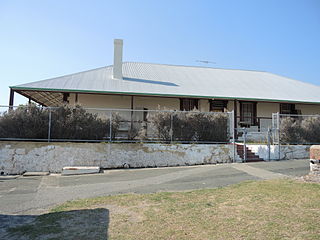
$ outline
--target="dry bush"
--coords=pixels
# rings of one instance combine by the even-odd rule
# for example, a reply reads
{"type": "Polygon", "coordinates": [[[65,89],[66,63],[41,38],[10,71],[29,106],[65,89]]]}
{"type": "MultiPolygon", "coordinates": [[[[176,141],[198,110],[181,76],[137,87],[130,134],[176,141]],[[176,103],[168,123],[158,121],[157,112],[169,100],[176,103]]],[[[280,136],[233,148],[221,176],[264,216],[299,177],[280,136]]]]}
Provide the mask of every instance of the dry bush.
{"type": "Polygon", "coordinates": [[[9,110],[3,114],[0,118],[0,138],[24,138],[43,139],[47,138],[48,134],[48,110],[38,107],[34,104],[31,104],[27,106],[22,105],[15,109],[9,110]]]}
{"type": "MultiPolygon", "coordinates": [[[[49,109],[36,106],[37,105],[31,104],[33,105],[21,106],[14,110],[10,110],[0,117],[0,138],[16,138],[39,139],[44,139],[48,138],[49,118],[49,112],[51,112],[51,130],[50,139],[63,139],[86,140],[101,140],[109,138],[110,132],[110,123],[109,119],[102,119],[97,116],[97,114],[89,113],[82,107],[80,105],[73,107],[67,105],[63,105],[56,108],[49,109]]],[[[119,127],[120,117],[116,114],[112,114],[112,139],[116,136],[119,127]]]]}
{"type": "Polygon", "coordinates": [[[139,135],[140,127],[136,125],[138,124],[133,124],[129,127],[128,134],[128,140],[135,140],[139,135]]]}
{"type": "Polygon", "coordinates": [[[281,120],[280,129],[280,138],[282,143],[293,144],[305,144],[320,143],[320,118],[309,117],[302,120],[298,118],[292,118],[288,117],[281,120]]]}
{"type": "Polygon", "coordinates": [[[303,137],[305,142],[308,143],[320,143],[320,118],[318,117],[312,117],[304,119],[301,123],[301,126],[303,130],[303,137]]]}
{"type": "Polygon", "coordinates": [[[212,114],[197,112],[160,112],[155,114],[149,119],[153,124],[156,128],[158,137],[163,141],[168,142],[172,139],[174,141],[193,142],[191,141],[200,142],[228,142],[228,118],[226,114],[217,114],[219,113],[212,114]]]}
{"type": "Polygon", "coordinates": [[[295,118],[287,117],[282,119],[281,118],[280,129],[280,139],[282,143],[294,144],[295,143],[302,143],[303,141],[303,130],[301,126],[300,121],[295,118]]]}

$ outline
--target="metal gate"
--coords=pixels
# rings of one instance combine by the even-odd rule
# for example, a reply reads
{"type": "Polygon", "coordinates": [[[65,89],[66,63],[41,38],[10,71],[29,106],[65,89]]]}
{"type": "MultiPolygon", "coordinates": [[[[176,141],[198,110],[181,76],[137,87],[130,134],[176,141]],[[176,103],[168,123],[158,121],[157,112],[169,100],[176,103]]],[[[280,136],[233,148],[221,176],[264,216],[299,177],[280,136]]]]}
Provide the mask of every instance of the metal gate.
{"type": "Polygon", "coordinates": [[[253,131],[249,128],[237,128],[236,130],[237,134],[235,146],[237,153],[242,162],[255,162],[267,160],[272,160],[271,153],[271,146],[274,145],[273,136],[274,131],[270,128],[265,131],[253,131]]]}

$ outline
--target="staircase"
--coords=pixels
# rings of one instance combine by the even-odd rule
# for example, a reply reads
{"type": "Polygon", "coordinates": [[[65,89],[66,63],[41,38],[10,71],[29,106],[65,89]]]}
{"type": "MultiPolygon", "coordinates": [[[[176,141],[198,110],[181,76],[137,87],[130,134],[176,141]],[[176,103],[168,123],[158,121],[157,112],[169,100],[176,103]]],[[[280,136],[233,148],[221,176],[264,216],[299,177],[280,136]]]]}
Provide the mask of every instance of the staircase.
{"type": "MultiPolygon", "coordinates": [[[[246,148],[246,155],[247,157],[246,162],[256,162],[265,161],[262,159],[248,148],[247,146],[246,148]]],[[[235,145],[237,146],[237,153],[239,157],[243,160],[244,160],[244,147],[243,143],[242,145],[240,144],[235,145]]]]}

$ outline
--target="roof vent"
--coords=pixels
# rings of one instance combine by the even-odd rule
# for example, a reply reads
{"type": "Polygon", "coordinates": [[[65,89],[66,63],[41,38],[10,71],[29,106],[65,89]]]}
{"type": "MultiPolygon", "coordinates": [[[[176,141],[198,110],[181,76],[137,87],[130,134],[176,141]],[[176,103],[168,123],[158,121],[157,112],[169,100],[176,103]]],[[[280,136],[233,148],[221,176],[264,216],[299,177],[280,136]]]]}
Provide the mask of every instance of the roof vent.
{"type": "Polygon", "coordinates": [[[113,78],[116,79],[121,79],[123,78],[122,71],[122,60],[123,44],[123,40],[121,39],[114,39],[114,57],[113,74],[113,78]]]}

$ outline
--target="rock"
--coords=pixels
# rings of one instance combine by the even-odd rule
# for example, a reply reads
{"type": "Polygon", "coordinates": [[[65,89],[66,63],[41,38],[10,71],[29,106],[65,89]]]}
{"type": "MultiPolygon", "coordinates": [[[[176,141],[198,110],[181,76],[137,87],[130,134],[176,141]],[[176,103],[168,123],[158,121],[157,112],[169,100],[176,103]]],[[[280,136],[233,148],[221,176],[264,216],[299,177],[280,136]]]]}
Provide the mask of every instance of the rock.
{"type": "Polygon", "coordinates": [[[314,145],[310,147],[310,159],[315,160],[320,160],[320,145],[314,145]]]}

